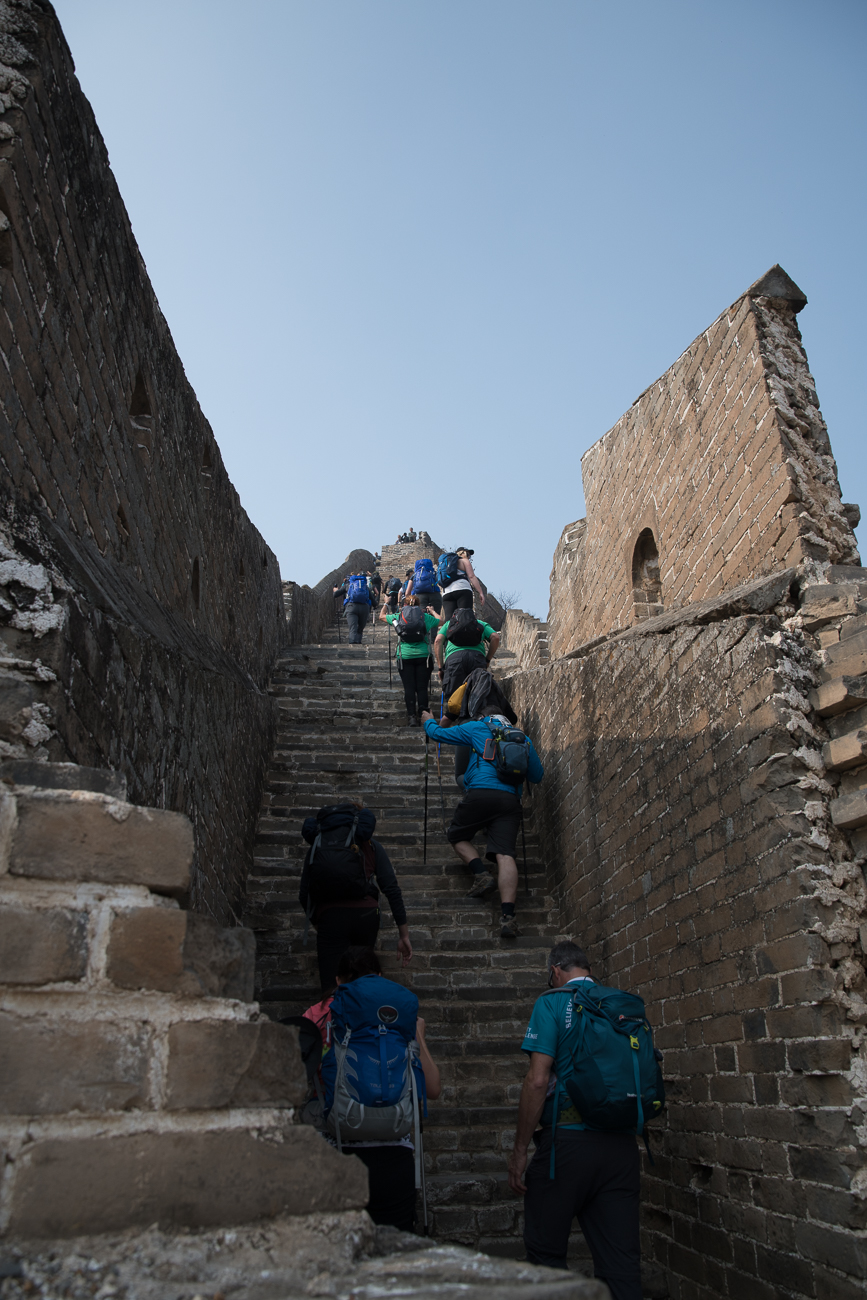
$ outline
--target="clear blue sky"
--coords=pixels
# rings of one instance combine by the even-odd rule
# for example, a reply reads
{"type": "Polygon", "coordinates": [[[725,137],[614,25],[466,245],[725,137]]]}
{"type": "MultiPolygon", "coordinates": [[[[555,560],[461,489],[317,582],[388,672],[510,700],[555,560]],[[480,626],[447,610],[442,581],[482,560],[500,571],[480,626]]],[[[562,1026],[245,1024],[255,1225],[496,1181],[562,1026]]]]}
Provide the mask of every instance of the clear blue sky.
{"type": "Polygon", "coordinates": [[[244,506],[278,556],[284,576],[312,583],[355,546],[379,547],[413,524],[442,544],[475,546],[477,571],[493,590],[516,590],[524,607],[545,617],[552,554],[562,527],[584,513],[579,457],[718,314],[773,263],[779,261],[811,299],[799,320],[837,457],[844,500],[867,503],[863,385],[865,370],[865,119],[867,7],[863,0],[618,0],[244,0],[62,0],[56,5],[164,313],[244,506]]]}

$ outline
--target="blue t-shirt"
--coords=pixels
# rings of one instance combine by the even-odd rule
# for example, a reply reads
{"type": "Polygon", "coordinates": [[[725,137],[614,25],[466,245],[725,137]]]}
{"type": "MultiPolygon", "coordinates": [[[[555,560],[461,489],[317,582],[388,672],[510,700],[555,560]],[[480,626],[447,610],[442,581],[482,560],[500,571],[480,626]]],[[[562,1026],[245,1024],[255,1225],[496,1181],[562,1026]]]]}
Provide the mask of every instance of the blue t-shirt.
{"type": "MultiPolygon", "coordinates": [[[[558,1078],[566,1078],[571,1071],[573,1056],[578,1036],[578,1017],[573,1014],[573,993],[584,983],[596,983],[589,977],[577,977],[561,988],[539,997],[535,1003],[521,1047],[526,1053],[539,1052],[553,1058],[554,1064],[551,1072],[545,1105],[540,1122],[543,1127],[552,1127],[554,1108],[554,1095],[558,1085],[558,1078]]],[[[558,1114],[557,1127],[579,1130],[586,1128],[565,1089],[560,1089],[558,1099],[558,1114]]]]}
{"type": "MultiPolygon", "coordinates": [[[[434,720],[427,720],[424,727],[426,735],[437,742],[473,748],[464,776],[465,790],[484,788],[507,792],[520,796],[522,788],[499,778],[494,761],[481,758],[486,741],[491,740],[491,731],[484,721],[471,721],[461,725],[448,728],[441,727],[434,720]]],[[[528,779],[535,784],[543,779],[544,769],[531,740],[529,744],[528,769],[528,779]]],[[[494,721],[494,726],[503,726],[500,722],[494,721]]]]}

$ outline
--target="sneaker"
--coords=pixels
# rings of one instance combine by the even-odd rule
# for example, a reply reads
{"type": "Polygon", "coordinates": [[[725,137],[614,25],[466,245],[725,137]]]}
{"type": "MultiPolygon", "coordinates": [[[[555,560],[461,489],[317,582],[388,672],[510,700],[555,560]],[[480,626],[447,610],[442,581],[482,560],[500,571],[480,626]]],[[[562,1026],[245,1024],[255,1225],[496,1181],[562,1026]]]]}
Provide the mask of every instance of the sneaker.
{"type": "Polygon", "coordinates": [[[520,932],[516,917],[503,917],[501,926],[500,937],[505,938],[515,938],[519,936],[520,932]]]}
{"type": "Polygon", "coordinates": [[[489,872],[485,871],[474,875],[474,880],[472,885],[466,896],[469,897],[482,897],[496,886],[496,880],[489,872]]]}
{"type": "Polygon", "coordinates": [[[414,714],[409,714],[407,724],[410,727],[415,727],[419,726],[419,722],[417,716],[414,714]]]}

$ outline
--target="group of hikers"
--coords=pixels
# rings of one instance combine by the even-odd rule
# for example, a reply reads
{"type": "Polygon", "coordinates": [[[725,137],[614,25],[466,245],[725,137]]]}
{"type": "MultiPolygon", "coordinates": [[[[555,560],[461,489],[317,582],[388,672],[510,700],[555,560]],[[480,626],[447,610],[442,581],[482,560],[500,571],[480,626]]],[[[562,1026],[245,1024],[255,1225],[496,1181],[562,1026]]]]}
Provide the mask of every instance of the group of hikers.
{"type": "MultiPolygon", "coordinates": [[[[312,1093],[304,1114],[338,1150],[358,1156],[368,1168],[372,1220],[411,1232],[415,1224],[416,1190],[424,1192],[422,1118],[442,1091],[440,1072],[428,1047],[416,994],[384,976],[374,948],[380,928],[380,895],[385,894],[398,930],[397,953],[404,969],[413,956],[407,913],[397,876],[384,848],[374,837],[376,816],[362,804],[346,803],[321,808],[301,829],[307,845],[298,896],[316,937],[322,998],[298,1019],[312,1093]]],[[[565,1269],[571,1224],[576,1216],[592,1253],[595,1275],[606,1282],[615,1300],[642,1300],[638,1223],[639,1159],[636,1138],[665,1104],[659,1060],[640,997],[597,984],[584,949],[569,940],[557,943],[547,956],[547,990],[537,999],[520,1048],[530,1059],[520,1098],[508,1176],[510,1189],[524,1198],[524,1240],[529,1262],[565,1269]]],[[[419,561],[401,583],[388,579],[379,617],[397,632],[397,661],[404,687],[409,725],[423,725],[426,743],[455,748],[454,779],[461,793],[445,836],[470,876],[468,897],[481,898],[500,891],[499,938],[514,941],[520,934],[516,914],[518,886],[517,835],[523,824],[522,791],[545,775],[538,754],[488,668],[499,647],[499,633],[474,615],[473,596],[485,597],[473,570],[470,548],[460,547],[433,561],[419,561]],[[429,708],[429,682],[434,662],[442,678],[438,717],[429,708]],[[473,843],[484,833],[484,857],[473,843]]]]}
{"type": "Polygon", "coordinates": [[[412,544],[418,541],[425,545],[431,545],[431,540],[429,535],[424,529],[417,534],[415,530],[412,526],[407,532],[398,535],[395,545],[408,544],[412,544]]]}

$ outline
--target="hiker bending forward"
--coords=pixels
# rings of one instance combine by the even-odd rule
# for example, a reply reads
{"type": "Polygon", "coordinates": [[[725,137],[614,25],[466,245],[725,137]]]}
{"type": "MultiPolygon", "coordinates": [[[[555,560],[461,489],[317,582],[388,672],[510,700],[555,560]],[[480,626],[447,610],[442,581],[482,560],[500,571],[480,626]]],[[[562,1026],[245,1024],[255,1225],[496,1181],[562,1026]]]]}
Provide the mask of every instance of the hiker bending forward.
{"type": "MultiPolygon", "coordinates": [[[[492,714],[479,720],[448,728],[439,726],[430,713],[422,713],[426,736],[431,740],[455,746],[465,746],[472,750],[463,776],[465,794],[457,805],[447,832],[447,837],[459,859],[473,871],[474,879],[468,897],[481,897],[498,885],[502,907],[501,938],[516,938],[519,933],[515,914],[518,880],[518,871],[515,857],[517,838],[522,816],[520,787],[500,776],[495,759],[483,757],[494,743],[494,734],[502,728],[510,728],[511,724],[504,715],[492,714]],[[472,844],[473,837],[483,829],[487,836],[486,860],[497,864],[498,878],[494,877],[472,844]]],[[[534,784],[543,778],[543,767],[531,741],[527,738],[527,779],[534,784]]]]}
{"type": "Polygon", "coordinates": [[[578,945],[566,940],[553,947],[547,960],[549,993],[537,998],[521,1048],[531,1059],[521,1093],[515,1141],[509,1164],[509,1186],[524,1199],[525,1218],[524,1239],[528,1262],[566,1270],[567,1246],[573,1220],[576,1215],[594,1260],[594,1275],[608,1284],[613,1300],[642,1300],[639,1235],[639,1157],[635,1132],[598,1131],[585,1126],[562,1082],[572,1074],[574,1055],[582,1029],[572,1001],[577,989],[594,985],[587,956],[578,945]],[[535,1141],[535,1153],[527,1169],[530,1140],[535,1141]]]}
{"type": "Polygon", "coordinates": [[[397,949],[405,968],[412,956],[405,905],[392,865],[382,845],[372,838],[376,817],[370,809],[351,803],[323,807],[316,816],[306,818],[301,833],[310,847],[304,859],[298,899],[317,931],[317,954],[321,987],[329,992],[333,989],[339,960],[344,951],[352,945],[374,946],[380,926],[380,890],[387,897],[398,931],[397,949]]]}

